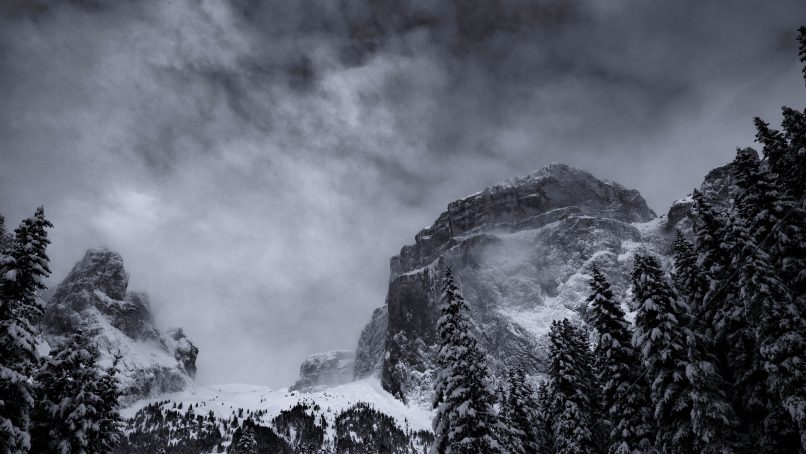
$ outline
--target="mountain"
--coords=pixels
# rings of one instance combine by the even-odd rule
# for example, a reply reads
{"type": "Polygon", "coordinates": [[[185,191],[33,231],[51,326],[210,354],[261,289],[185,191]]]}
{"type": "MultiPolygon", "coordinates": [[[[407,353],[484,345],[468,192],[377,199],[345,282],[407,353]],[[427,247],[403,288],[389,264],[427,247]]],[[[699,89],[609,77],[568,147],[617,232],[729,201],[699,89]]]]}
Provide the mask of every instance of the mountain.
{"type": "Polygon", "coordinates": [[[125,271],[122,257],[117,253],[102,249],[90,249],[58,286],[45,306],[42,328],[48,344],[55,345],[80,329],[90,336],[101,354],[101,363],[105,368],[111,365],[116,354],[122,356],[119,365],[123,403],[131,402],[144,397],[181,390],[192,386],[196,370],[195,362],[198,350],[179,327],[163,333],[155,327],[148,296],[144,293],[128,291],[129,274],[125,271]]]}
{"type": "MultiPolygon", "coordinates": [[[[494,186],[450,204],[434,223],[416,234],[414,244],[405,246],[390,260],[390,278],[385,305],[375,310],[359,339],[354,370],[355,379],[378,374],[385,389],[404,401],[422,404],[430,402],[434,369],[441,277],[449,266],[459,281],[495,374],[500,375],[506,367],[519,364],[533,377],[546,371],[547,333],[552,320],[568,317],[579,322],[584,319],[590,267],[595,262],[612,283],[615,294],[626,302],[630,301],[628,280],[635,251],[650,251],[668,260],[671,234],[679,222],[690,227],[690,200],[678,201],[665,216],[656,217],[639,192],[609,181],[600,180],[586,172],[561,164],[552,164],[530,175],[494,186]]],[[[703,185],[710,197],[725,199],[724,188],[729,187],[729,170],[720,168],[710,172],[703,185]]]]}
{"type": "Polygon", "coordinates": [[[290,388],[292,391],[299,390],[305,391],[323,387],[345,384],[352,381],[353,375],[355,352],[350,350],[337,350],[328,352],[309,355],[300,367],[300,379],[290,388]]]}

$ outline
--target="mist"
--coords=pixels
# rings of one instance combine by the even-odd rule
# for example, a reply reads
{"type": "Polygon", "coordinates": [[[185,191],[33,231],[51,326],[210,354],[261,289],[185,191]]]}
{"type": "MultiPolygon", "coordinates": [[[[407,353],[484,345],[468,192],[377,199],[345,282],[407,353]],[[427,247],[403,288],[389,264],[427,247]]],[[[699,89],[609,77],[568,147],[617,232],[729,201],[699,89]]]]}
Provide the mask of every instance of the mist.
{"type": "Polygon", "coordinates": [[[182,326],[200,350],[198,380],[204,383],[246,382],[283,386],[292,383],[306,354],[333,349],[352,349],[373,308],[383,305],[391,258],[454,199],[558,161],[639,190],[658,214],[697,185],[708,170],[733,158],[736,147],[753,145],[752,117],[758,115],[777,125],[781,105],[804,105],[794,35],[806,13],[805,2],[701,1],[529,1],[525,0],[426,2],[312,0],[280,2],[174,0],[133,2],[4,2],[0,14],[0,211],[12,227],[41,204],[51,220],[51,282],[55,287],[88,247],[107,247],[122,254],[131,277],[130,288],[147,291],[162,326],[182,326]]]}

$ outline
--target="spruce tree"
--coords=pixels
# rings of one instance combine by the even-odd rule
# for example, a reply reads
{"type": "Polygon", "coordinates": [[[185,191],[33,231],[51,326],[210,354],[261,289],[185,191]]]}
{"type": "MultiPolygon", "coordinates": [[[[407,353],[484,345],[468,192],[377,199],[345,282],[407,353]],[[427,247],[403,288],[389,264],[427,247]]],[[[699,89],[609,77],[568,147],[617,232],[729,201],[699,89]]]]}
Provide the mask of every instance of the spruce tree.
{"type": "Polygon", "coordinates": [[[550,351],[551,407],[552,430],[555,452],[559,454],[573,454],[597,452],[592,429],[596,421],[596,404],[592,401],[595,391],[592,357],[584,333],[573,326],[567,318],[561,321],[554,321],[549,332],[550,351]]]}
{"type": "Polygon", "coordinates": [[[244,422],[243,426],[240,430],[240,435],[236,443],[230,448],[229,452],[233,454],[257,454],[257,443],[255,433],[250,421],[248,420],[244,422]]]}
{"type": "Polygon", "coordinates": [[[654,427],[652,423],[653,415],[646,390],[646,384],[640,375],[640,365],[637,353],[631,343],[632,336],[625,314],[614,297],[609,282],[594,264],[592,271],[591,294],[587,300],[591,326],[597,331],[598,339],[594,352],[599,382],[602,386],[601,403],[609,428],[609,435],[607,441],[607,453],[614,454],[646,453],[652,451],[654,442],[654,427]]]}
{"type": "Polygon", "coordinates": [[[691,419],[692,401],[689,393],[690,387],[686,372],[688,366],[687,353],[687,308],[678,298],[664,278],[658,262],[654,257],[646,255],[636,255],[635,266],[632,276],[633,294],[637,309],[633,342],[640,355],[650,387],[650,394],[654,409],[657,431],[654,446],[663,452],[687,453],[696,451],[696,439],[691,419]]]}
{"type": "Polygon", "coordinates": [[[506,422],[511,428],[510,432],[515,439],[514,447],[507,450],[513,454],[519,452],[530,454],[539,453],[539,442],[536,430],[538,410],[533,389],[527,382],[524,370],[520,366],[510,369],[508,376],[508,391],[504,408],[506,412],[506,422]]]}
{"type": "Polygon", "coordinates": [[[806,26],[801,26],[798,31],[799,32],[797,40],[799,44],[798,48],[799,52],[799,60],[803,66],[802,71],[805,83],[806,81],[806,26]]]}
{"type": "Polygon", "coordinates": [[[782,443],[786,448],[786,422],[779,420],[780,414],[775,408],[779,399],[800,433],[801,449],[806,450],[806,337],[806,322],[802,311],[776,271],[771,258],[754,240],[747,227],[738,220],[733,225],[734,235],[741,240],[742,250],[737,257],[738,283],[741,298],[751,318],[758,327],[756,334],[760,356],[750,368],[750,372],[760,366],[768,375],[764,383],[772,394],[772,402],[766,402],[767,415],[765,423],[768,428],[767,438],[770,442],[782,443]],[[776,441],[775,433],[770,433],[769,427],[780,431],[776,441]]]}
{"type": "Polygon", "coordinates": [[[110,372],[102,371],[97,364],[98,354],[97,350],[82,332],[78,332],[69,340],[55,349],[35,377],[38,383],[37,398],[32,427],[32,451],[38,452],[81,453],[110,453],[120,437],[120,418],[117,412],[118,390],[115,376],[116,364],[110,372]]]}
{"type": "Polygon", "coordinates": [[[13,240],[2,253],[0,264],[0,453],[26,452],[30,447],[30,413],[34,403],[34,395],[30,379],[40,362],[36,349],[38,331],[37,324],[42,314],[42,307],[38,300],[38,291],[44,289],[43,279],[49,275],[48,260],[46,249],[48,244],[47,229],[53,226],[45,219],[44,210],[40,207],[32,218],[25,219],[15,231],[13,240]]]}
{"type": "Polygon", "coordinates": [[[495,394],[487,364],[486,353],[477,340],[467,306],[449,268],[445,273],[440,304],[442,314],[436,325],[439,338],[438,369],[435,385],[434,407],[436,411],[433,428],[436,437],[431,451],[439,454],[454,453],[502,452],[503,448],[496,436],[501,430],[494,407],[495,394]]]}
{"type": "MultiPolygon", "coordinates": [[[[686,371],[690,387],[692,427],[698,438],[697,444],[702,452],[732,452],[742,447],[737,430],[739,422],[731,397],[730,386],[714,352],[713,338],[721,336],[705,336],[709,332],[714,332],[713,327],[707,326],[704,321],[695,317],[688,317],[687,358],[689,364],[686,371]]],[[[703,300],[707,292],[707,280],[703,271],[699,264],[693,247],[678,230],[674,244],[674,258],[675,266],[674,281],[680,296],[684,298],[689,308],[694,307],[701,307],[706,304],[703,300]]]]}
{"type": "Polygon", "coordinates": [[[550,383],[543,382],[539,384],[537,391],[536,410],[534,427],[538,450],[538,454],[551,454],[555,453],[552,427],[553,425],[551,411],[551,396],[550,383]]]}

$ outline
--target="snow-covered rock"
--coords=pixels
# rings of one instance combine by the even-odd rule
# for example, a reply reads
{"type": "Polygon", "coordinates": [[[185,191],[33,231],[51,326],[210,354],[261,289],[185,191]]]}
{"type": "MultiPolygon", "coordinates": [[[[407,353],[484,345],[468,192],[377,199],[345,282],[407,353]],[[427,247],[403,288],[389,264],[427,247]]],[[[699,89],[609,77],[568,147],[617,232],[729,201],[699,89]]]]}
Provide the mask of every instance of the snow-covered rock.
{"type": "Polygon", "coordinates": [[[352,381],[355,356],[355,352],[348,350],[337,350],[309,355],[300,367],[300,378],[291,388],[291,390],[309,390],[311,389],[344,384],[352,381]]]}
{"type": "Polygon", "coordinates": [[[663,255],[668,254],[668,243],[659,220],[638,192],[615,183],[599,180],[588,173],[562,164],[552,164],[529,176],[491,187],[450,204],[434,223],[416,234],[414,244],[406,246],[390,261],[390,282],[384,309],[377,310],[362,334],[357,351],[356,377],[373,373],[379,363],[382,386],[394,395],[409,402],[425,403],[431,399],[441,278],[445,269],[451,267],[460,284],[495,372],[500,373],[505,367],[520,364],[532,376],[545,372],[547,355],[546,336],[552,320],[564,318],[580,321],[584,316],[590,268],[595,262],[612,282],[615,293],[628,302],[628,277],[636,251],[650,250],[663,255]]]}
{"type": "Polygon", "coordinates": [[[58,344],[65,337],[79,330],[89,334],[101,355],[101,365],[109,367],[117,354],[121,357],[119,364],[122,396],[124,402],[162,393],[179,391],[191,386],[196,369],[195,362],[198,350],[179,328],[163,333],[156,328],[150,309],[150,301],[145,293],[127,291],[129,275],[124,268],[122,257],[117,253],[102,249],[90,249],[57,288],[46,305],[42,325],[46,340],[51,345],[58,344]]]}

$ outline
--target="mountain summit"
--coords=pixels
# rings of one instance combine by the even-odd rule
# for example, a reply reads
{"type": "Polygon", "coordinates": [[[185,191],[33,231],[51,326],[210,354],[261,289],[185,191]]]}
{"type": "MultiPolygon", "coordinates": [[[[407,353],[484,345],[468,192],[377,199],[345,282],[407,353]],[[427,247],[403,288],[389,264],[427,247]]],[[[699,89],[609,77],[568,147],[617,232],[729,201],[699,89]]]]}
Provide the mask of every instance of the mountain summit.
{"type": "Polygon", "coordinates": [[[120,254],[103,249],[90,249],[59,285],[46,305],[42,326],[46,339],[50,345],[55,345],[71,334],[81,330],[90,336],[101,354],[101,364],[108,367],[116,354],[122,356],[119,364],[123,399],[128,402],[152,395],[181,390],[191,385],[196,371],[195,362],[198,350],[185,335],[181,328],[162,333],[155,327],[148,297],[145,293],[128,291],[129,276],[125,269],[120,254]]]}
{"type": "Polygon", "coordinates": [[[661,249],[663,244],[658,219],[638,191],[596,178],[588,173],[563,164],[552,164],[530,175],[499,184],[451,203],[433,224],[417,233],[414,244],[405,246],[390,260],[390,281],[385,305],[377,310],[359,339],[354,373],[357,378],[380,373],[384,388],[404,400],[428,402],[431,394],[436,348],[436,322],[439,316],[440,283],[444,270],[450,267],[460,283],[494,370],[502,371],[507,366],[519,364],[530,374],[542,374],[546,365],[545,336],[552,320],[566,317],[579,320],[584,316],[584,304],[591,265],[595,264],[610,277],[617,292],[625,292],[633,253],[638,248],[661,249]]]}

